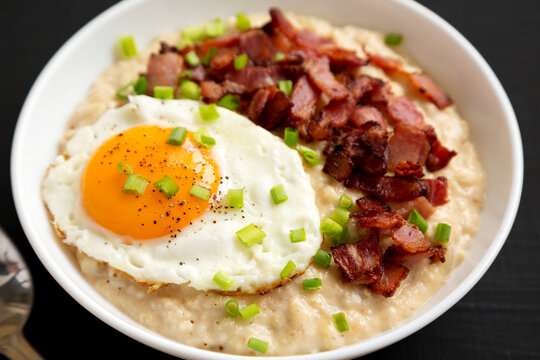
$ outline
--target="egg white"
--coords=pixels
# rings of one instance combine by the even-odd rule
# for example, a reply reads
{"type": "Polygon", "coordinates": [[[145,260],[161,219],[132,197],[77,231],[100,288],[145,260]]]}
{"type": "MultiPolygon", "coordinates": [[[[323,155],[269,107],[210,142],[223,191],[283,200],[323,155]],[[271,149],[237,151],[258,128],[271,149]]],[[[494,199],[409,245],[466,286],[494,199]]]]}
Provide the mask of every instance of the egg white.
{"type": "Polygon", "coordinates": [[[298,153],[285,145],[281,139],[234,112],[218,107],[219,119],[207,122],[200,118],[198,109],[201,103],[189,100],[158,100],[144,95],[129,98],[129,103],[117,109],[110,110],[94,124],[79,129],[66,145],[66,152],[55,159],[44,180],[43,189],[44,200],[53,218],[54,226],[65,236],[64,242],[77,248],[89,256],[129,275],[139,282],[151,284],[186,283],[199,290],[221,290],[212,279],[220,269],[234,281],[229,291],[253,292],[276,285],[281,281],[280,272],[290,259],[297,265],[294,273],[304,272],[322,241],[319,226],[319,213],[315,201],[315,194],[298,153]],[[192,132],[204,126],[217,141],[211,152],[218,165],[222,181],[218,189],[218,201],[226,205],[227,189],[244,188],[244,208],[207,211],[191,225],[186,227],[174,238],[167,236],[157,239],[138,241],[119,236],[95,223],[85,212],[81,200],[80,181],[85,166],[96,150],[109,138],[132,127],[154,124],[163,128],[183,126],[192,132]],[[253,222],[267,234],[261,244],[246,247],[237,239],[236,232],[253,222]],[[274,205],[269,189],[279,184],[284,185],[289,200],[278,205],[274,205]],[[307,241],[291,244],[289,231],[304,227],[307,241]]]}

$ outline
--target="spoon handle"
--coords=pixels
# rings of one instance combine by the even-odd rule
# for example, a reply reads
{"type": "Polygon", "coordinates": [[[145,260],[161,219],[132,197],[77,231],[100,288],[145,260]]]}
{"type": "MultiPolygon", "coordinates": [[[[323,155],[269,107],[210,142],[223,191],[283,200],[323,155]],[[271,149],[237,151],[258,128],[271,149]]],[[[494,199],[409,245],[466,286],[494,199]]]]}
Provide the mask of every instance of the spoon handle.
{"type": "Polygon", "coordinates": [[[17,332],[5,339],[8,340],[0,343],[0,352],[12,360],[44,360],[34,349],[21,333],[17,332]]]}

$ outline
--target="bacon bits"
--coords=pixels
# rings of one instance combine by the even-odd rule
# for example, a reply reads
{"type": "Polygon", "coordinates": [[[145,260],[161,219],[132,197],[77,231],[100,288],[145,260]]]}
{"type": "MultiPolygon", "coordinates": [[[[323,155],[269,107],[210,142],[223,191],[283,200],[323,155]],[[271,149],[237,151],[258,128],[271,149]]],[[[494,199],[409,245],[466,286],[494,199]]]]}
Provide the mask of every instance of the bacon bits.
{"type": "Polygon", "coordinates": [[[147,94],[153,97],[155,86],[170,86],[176,89],[179,74],[181,73],[183,66],[183,58],[178,54],[174,52],[169,52],[161,54],[154,54],[151,56],[149,61],[146,75],[148,83],[147,88],[147,94]]]}
{"type": "Polygon", "coordinates": [[[373,235],[367,239],[353,244],[341,244],[332,246],[331,250],[334,260],[339,266],[341,270],[341,277],[344,283],[349,284],[369,284],[374,282],[379,278],[380,270],[380,262],[382,254],[378,244],[378,237],[373,235]]]}
{"type": "Polygon", "coordinates": [[[407,276],[409,272],[409,269],[402,265],[394,263],[390,261],[383,261],[379,278],[373,283],[369,284],[369,289],[375,293],[381,295],[385,297],[389,297],[393,296],[396,291],[399,287],[401,283],[407,276]]]}
{"type": "Polygon", "coordinates": [[[422,72],[420,73],[414,73],[409,75],[409,79],[413,87],[419,91],[423,96],[434,104],[440,109],[443,109],[453,104],[453,100],[437,86],[429,76],[422,72]]]}

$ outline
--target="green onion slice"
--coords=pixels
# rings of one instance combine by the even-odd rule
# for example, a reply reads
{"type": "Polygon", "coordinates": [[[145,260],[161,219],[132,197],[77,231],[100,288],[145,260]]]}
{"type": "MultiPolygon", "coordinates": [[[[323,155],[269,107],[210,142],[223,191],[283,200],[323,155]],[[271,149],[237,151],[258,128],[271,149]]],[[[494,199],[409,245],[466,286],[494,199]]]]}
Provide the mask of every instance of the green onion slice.
{"type": "Polygon", "coordinates": [[[304,227],[299,229],[296,229],[290,230],[290,239],[291,243],[302,242],[306,240],[306,235],[304,227]]]}
{"type": "Polygon", "coordinates": [[[423,234],[427,231],[428,227],[428,225],[426,221],[419,212],[415,209],[413,209],[409,214],[407,221],[412,224],[417,226],[423,234]]]}
{"type": "Polygon", "coordinates": [[[341,225],[345,225],[349,220],[349,216],[350,212],[347,210],[343,208],[339,207],[338,206],[330,216],[331,220],[332,219],[341,225]]]}
{"type": "Polygon", "coordinates": [[[174,91],[172,87],[168,86],[155,86],[153,90],[154,90],[154,97],[160,99],[173,99],[174,97],[174,91]]]}
{"type": "Polygon", "coordinates": [[[295,263],[291,260],[289,260],[280,273],[280,277],[283,279],[288,278],[294,270],[296,267],[295,263]]]}
{"type": "Polygon", "coordinates": [[[117,169],[121,175],[128,175],[132,174],[132,170],[131,166],[125,163],[121,162],[120,161],[117,165],[117,169]]]}
{"type": "Polygon", "coordinates": [[[243,13],[237,13],[236,16],[236,26],[238,30],[243,31],[249,30],[251,28],[251,24],[249,18],[243,13]]]}
{"type": "Polygon", "coordinates": [[[270,192],[275,205],[285,202],[288,198],[287,196],[283,185],[277,185],[270,189],[270,192]]]}
{"type": "Polygon", "coordinates": [[[228,206],[234,208],[243,208],[243,203],[244,205],[243,198],[243,189],[229,189],[228,192],[228,206]]]}
{"type": "Polygon", "coordinates": [[[117,90],[116,95],[119,98],[123,99],[127,99],[129,95],[130,95],[133,93],[133,89],[134,85],[133,82],[131,82],[123,86],[119,89],[117,90]]]}
{"type": "Polygon", "coordinates": [[[194,45],[194,41],[191,39],[183,36],[179,41],[177,45],[177,46],[179,50],[183,50],[188,47],[194,45]]]}
{"type": "Polygon", "coordinates": [[[275,62],[279,62],[281,61],[285,58],[285,54],[281,52],[277,52],[275,55],[275,62]]]}
{"type": "Polygon", "coordinates": [[[333,239],[335,239],[339,238],[342,234],[344,227],[331,218],[326,218],[321,221],[320,228],[321,233],[328,236],[333,239]]]}
{"type": "Polygon", "coordinates": [[[208,201],[211,194],[211,191],[202,187],[198,185],[192,185],[194,186],[190,189],[189,194],[204,201],[208,201]]]}
{"type": "Polygon", "coordinates": [[[219,113],[218,113],[216,104],[207,104],[209,105],[200,106],[199,109],[199,113],[201,117],[204,121],[211,121],[219,118],[219,113]]]}
{"type": "Polygon", "coordinates": [[[315,151],[307,147],[301,145],[299,148],[299,152],[301,153],[308,164],[314,166],[314,165],[318,165],[320,163],[319,156],[318,152],[315,151]]]}
{"type": "Polygon", "coordinates": [[[133,86],[134,93],[137,95],[141,95],[145,94],[147,89],[148,83],[147,78],[144,76],[140,76],[133,86]]]}
{"type": "Polygon", "coordinates": [[[322,286],[322,282],[320,278],[314,278],[310,279],[304,279],[303,282],[303,289],[306,290],[317,290],[321,288],[322,286]]]}
{"type": "Polygon", "coordinates": [[[127,194],[140,195],[144,192],[145,187],[148,182],[145,178],[139,175],[131,174],[127,176],[127,178],[125,183],[122,189],[122,192],[127,194]]]}
{"type": "Polygon", "coordinates": [[[214,138],[210,136],[210,134],[206,128],[199,128],[192,136],[195,141],[199,144],[207,148],[210,148],[216,144],[216,142],[214,138]]]}
{"type": "Polygon", "coordinates": [[[252,337],[248,340],[247,346],[252,349],[260,353],[265,354],[267,351],[269,344],[268,342],[252,337]]]}
{"type": "Polygon", "coordinates": [[[203,57],[201,60],[202,64],[207,66],[209,65],[212,58],[218,53],[218,49],[216,47],[212,46],[203,57]]]}
{"type": "Polygon", "coordinates": [[[240,104],[240,98],[236,95],[231,94],[227,94],[221,98],[217,103],[218,106],[221,106],[226,108],[230,110],[235,110],[240,104]]]}
{"type": "Polygon", "coordinates": [[[154,188],[155,187],[161,191],[166,197],[169,197],[173,196],[178,192],[179,188],[175,181],[170,177],[168,175],[164,175],[160,180],[155,183],[154,184],[154,188]]]}
{"type": "Polygon", "coordinates": [[[288,96],[290,96],[292,92],[293,88],[293,84],[292,80],[280,80],[278,83],[278,88],[288,96]]]}
{"type": "Polygon", "coordinates": [[[329,253],[321,249],[318,249],[314,257],[314,262],[322,267],[327,268],[329,268],[332,256],[331,253],[329,253]]]}
{"type": "Polygon", "coordinates": [[[350,209],[353,205],[354,204],[352,199],[347,195],[346,194],[342,194],[339,199],[339,203],[338,201],[339,207],[346,209],[350,209]]]}
{"type": "Polygon", "coordinates": [[[175,127],[177,128],[173,128],[166,142],[167,144],[177,146],[181,146],[186,136],[187,132],[186,128],[182,127],[175,127]]]}
{"type": "Polygon", "coordinates": [[[210,22],[208,22],[205,26],[205,32],[207,37],[211,37],[212,38],[220,36],[224,34],[225,32],[225,26],[223,22],[220,18],[216,18],[216,19],[210,22]]]}
{"type": "Polygon", "coordinates": [[[199,99],[201,94],[200,89],[198,84],[192,81],[188,80],[183,80],[180,85],[180,89],[183,97],[184,97],[188,99],[197,100],[199,99]]]}
{"type": "Polygon", "coordinates": [[[436,231],[434,238],[436,241],[441,242],[448,242],[450,238],[451,228],[451,226],[447,224],[443,223],[439,223],[437,226],[436,231]]]}
{"type": "Polygon", "coordinates": [[[238,238],[246,247],[250,247],[256,244],[261,244],[263,240],[266,236],[266,233],[259,228],[253,223],[236,232],[238,238]]]}
{"type": "Polygon", "coordinates": [[[248,62],[248,58],[247,54],[243,54],[236,56],[234,60],[234,65],[236,70],[240,70],[246,66],[248,62]]]}
{"type": "Polygon", "coordinates": [[[337,330],[340,332],[348,331],[349,327],[344,313],[340,311],[340,313],[333,314],[334,322],[337,330]]]}
{"type": "Polygon", "coordinates": [[[390,33],[385,36],[385,43],[388,45],[395,46],[400,45],[403,39],[403,36],[400,34],[390,33]]]}
{"type": "Polygon", "coordinates": [[[345,224],[341,233],[338,237],[334,238],[331,239],[334,245],[335,244],[346,243],[349,239],[350,238],[350,234],[347,226],[345,224]]]}
{"type": "Polygon", "coordinates": [[[185,38],[189,39],[193,41],[199,41],[204,40],[205,36],[204,30],[202,27],[198,26],[190,26],[192,27],[187,27],[182,30],[182,37],[185,38]]]}
{"type": "Polygon", "coordinates": [[[251,304],[239,310],[239,313],[243,320],[246,320],[260,313],[258,306],[254,303],[251,304]]]}
{"type": "Polygon", "coordinates": [[[294,128],[286,127],[284,130],[284,142],[287,146],[291,147],[296,148],[296,147],[298,143],[299,132],[298,130],[294,128]]]}
{"type": "Polygon", "coordinates": [[[239,310],[239,303],[234,299],[230,299],[230,300],[226,302],[225,307],[226,312],[231,316],[234,317],[238,314],[239,310]],[[232,306],[232,310],[231,308],[232,306]]]}
{"type": "Polygon", "coordinates": [[[130,35],[126,36],[124,36],[119,38],[118,42],[121,54],[123,58],[130,58],[134,56],[138,53],[134,38],[130,35]]]}
{"type": "Polygon", "coordinates": [[[198,56],[193,49],[185,55],[185,59],[188,64],[192,67],[193,67],[197,66],[200,62],[200,60],[198,56]]]}
{"type": "Polygon", "coordinates": [[[229,289],[233,284],[233,280],[225,273],[221,270],[219,270],[215,275],[213,278],[214,283],[216,283],[221,289],[225,291],[229,289]]]}

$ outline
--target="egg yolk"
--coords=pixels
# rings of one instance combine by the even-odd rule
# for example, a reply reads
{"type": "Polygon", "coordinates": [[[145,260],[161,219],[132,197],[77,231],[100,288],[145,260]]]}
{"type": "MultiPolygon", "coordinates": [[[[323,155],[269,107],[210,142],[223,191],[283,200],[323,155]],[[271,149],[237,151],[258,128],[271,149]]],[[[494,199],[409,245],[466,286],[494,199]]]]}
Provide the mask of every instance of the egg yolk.
{"type": "Polygon", "coordinates": [[[143,126],[130,129],[116,135],[105,142],[91,158],[84,172],[81,183],[83,205],[90,217],[97,223],[116,234],[141,240],[156,238],[179,232],[184,227],[193,223],[214,201],[220,180],[217,166],[209,150],[197,144],[189,131],[181,146],[168,145],[166,142],[172,130],[155,126],[143,126]],[[148,182],[141,195],[123,193],[122,189],[127,177],[118,171],[118,163],[125,163],[131,167],[132,173],[144,177],[148,182]],[[175,195],[168,197],[153,185],[166,175],[175,181],[179,188],[175,195]],[[210,199],[206,201],[189,194],[194,184],[210,190],[210,199]]]}

